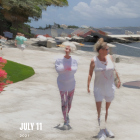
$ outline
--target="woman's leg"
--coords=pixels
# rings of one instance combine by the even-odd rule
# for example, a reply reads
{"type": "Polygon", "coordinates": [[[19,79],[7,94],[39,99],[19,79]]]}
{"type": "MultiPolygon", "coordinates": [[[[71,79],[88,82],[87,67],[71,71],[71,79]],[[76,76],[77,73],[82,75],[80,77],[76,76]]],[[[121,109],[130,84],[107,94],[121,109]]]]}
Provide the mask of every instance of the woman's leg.
{"type": "Polygon", "coordinates": [[[67,114],[68,104],[68,100],[67,91],[60,91],[61,98],[62,110],[64,118],[64,121],[67,122],[67,114]]]}
{"type": "Polygon", "coordinates": [[[106,109],[105,120],[106,123],[108,115],[108,110],[110,106],[111,102],[106,102],[106,109]]]}
{"type": "MultiPolygon", "coordinates": [[[[110,131],[108,131],[106,127],[105,127],[104,131],[107,137],[114,138],[115,137],[113,133],[110,131]]],[[[111,102],[106,102],[106,111],[105,118],[105,122],[107,122],[108,112],[108,110],[110,106],[111,102]]]]}
{"type": "Polygon", "coordinates": [[[96,102],[96,106],[98,115],[98,121],[100,127],[100,119],[101,107],[102,102],[96,102]]]}
{"type": "Polygon", "coordinates": [[[74,93],[74,90],[76,89],[71,90],[73,91],[68,91],[68,114],[71,108],[72,101],[74,93]]]}

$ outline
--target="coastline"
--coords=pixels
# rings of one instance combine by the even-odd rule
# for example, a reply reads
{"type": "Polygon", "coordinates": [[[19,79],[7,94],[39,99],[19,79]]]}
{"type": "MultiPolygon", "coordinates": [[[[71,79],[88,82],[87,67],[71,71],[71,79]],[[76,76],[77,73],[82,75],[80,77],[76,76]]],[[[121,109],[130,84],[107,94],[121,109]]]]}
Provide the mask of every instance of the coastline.
{"type": "MultiPolygon", "coordinates": [[[[48,48],[44,46],[39,46],[37,42],[39,41],[33,41],[32,39],[28,39],[28,41],[26,41],[26,45],[27,43],[25,50],[25,51],[28,50],[44,51],[47,52],[45,51],[51,52],[62,53],[64,49],[65,48],[59,47],[48,48]]],[[[119,57],[121,62],[130,63],[135,63],[139,64],[140,62],[140,57],[133,56],[129,56],[123,55],[118,54],[118,51],[116,51],[117,53],[113,55],[114,59],[116,58],[114,57],[119,57]]],[[[97,55],[97,53],[92,51],[92,52],[91,51],[77,50],[78,51],[74,51],[73,54],[79,56],[83,56],[91,58],[95,55],[97,55]]],[[[8,41],[8,43],[3,45],[3,48],[16,48],[14,44],[14,39],[11,43],[11,41],[8,41]]],[[[87,50],[89,48],[92,50],[93,50],[93,44],[92,46],[91,44],[87,46],[87,50]]],[[[124,45],[123,48],[125,49],[124,45]]],[[[86,48],[85,46],[84,48],[86,48]]]]}

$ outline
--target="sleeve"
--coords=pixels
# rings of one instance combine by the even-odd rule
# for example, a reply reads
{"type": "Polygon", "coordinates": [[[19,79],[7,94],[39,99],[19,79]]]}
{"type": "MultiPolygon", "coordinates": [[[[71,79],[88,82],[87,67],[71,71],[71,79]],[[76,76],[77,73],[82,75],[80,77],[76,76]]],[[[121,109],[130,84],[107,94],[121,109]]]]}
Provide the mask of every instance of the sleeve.
{"type": "Polygon", "coordinates": [[[18,40],[18,36],[16,36],[15,40],[18,40]]]}
{"type": "Polygon", "coordinates": [[[77,65],[78,68],[78,62],[75,58],[75,61],[77,65]]]}
{"type": "Polygon", "coordinates": [[[26,41],[27,41],[27,38],[24,37],[23,40],[26,41]]]}
{"type": "Polygon", "coordinates": [[[55,69],[57,72],[58,74],[59,72],[58,68],[60,64],[60,63],[59,59],[56,59],[55,64],[55,69]]]}

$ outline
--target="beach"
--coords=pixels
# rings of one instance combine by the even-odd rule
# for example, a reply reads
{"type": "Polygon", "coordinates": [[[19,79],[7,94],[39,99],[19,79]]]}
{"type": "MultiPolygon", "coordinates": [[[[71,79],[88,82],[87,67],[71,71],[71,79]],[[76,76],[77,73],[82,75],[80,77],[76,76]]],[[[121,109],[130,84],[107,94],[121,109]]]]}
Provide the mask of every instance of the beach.
{"type": "MultiPolygon", "coordinates": [[[[18,49],[7,45],[2,51],[2,57],[6,59],[32,67],[35,71],[35,75],[23,81],[9,85],[1,94],[0,103],[1,116],[0,125],[1,134],[0,136],[2,140],[11,140],[15,139],[17,140],[21,139],[19,134],[29,134],[26,140],[71,140],[96,140],[99,131],[99,127],[97,121],[97,115],[94,97],[93,94],[94,74],[93,76],[90,88],[91,90],[91,94],[87,94],[87,81],[90,61],[92,57],[97,54],[94,52],[89,52],[78,50],[71,54],[74,58],[75,56],[78,60],[78,69],[75,75],[76,83],[76,87],[73,100],[72,107],[70,113],[70,123],[71,129],[66,131],[60,130],[60,128],[63,124],[63,118],[61,108],[61,103],[60,94],[57,85],[57,74],[55,70],[54,64],[57,57],[64,55],[64,51],[63,48],[49,48],[33,46],[29,46],[22,52],[18,49]],[[38,123],[42,123],[42,130],[35,130],[22,131],[19,129],[22,123],[38,123]]],[[[114,140],[133,140],[131,139],[139,140],[140,136],[139,129],[140,131],[140,114],[138,110],[140,109],[140,104],[139,100],[140,98],[139,89],[123,87],[123,85],[120,89],[116,89],[114,102],[113,101],[109,110],[108,123],[108,129],[112,131],[115,135],[114,140]]],[[[115,64],[118,72],[120,76],[122,83],[133,81],[140,81],[140,58],[136,57],[122,56],[121,54],[120,58],[120,62],[115,64]]],[[[102,109],[102,119],[104,119],[105,108],[103,102],[102,109]]]]}

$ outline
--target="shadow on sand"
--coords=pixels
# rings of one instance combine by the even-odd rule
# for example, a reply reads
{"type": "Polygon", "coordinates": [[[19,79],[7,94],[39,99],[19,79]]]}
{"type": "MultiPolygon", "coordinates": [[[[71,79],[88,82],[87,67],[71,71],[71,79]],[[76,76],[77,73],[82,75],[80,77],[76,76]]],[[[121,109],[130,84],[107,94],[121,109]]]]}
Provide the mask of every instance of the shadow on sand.
{"type": "Polygon", "coordinates": [[[91,139],[98,139],[98,135],[91,137],[91,139]]]}
{"type": "Polygon", "coordinates": [[[62,131],[67,130],[69,130],[73,128],[69,125],[68,124],[68,129],[64,129],[64,127],[63,126],[59,124],[60,125],[55,126],[54,128],[61,130],[64,130],[62,131]]]}

